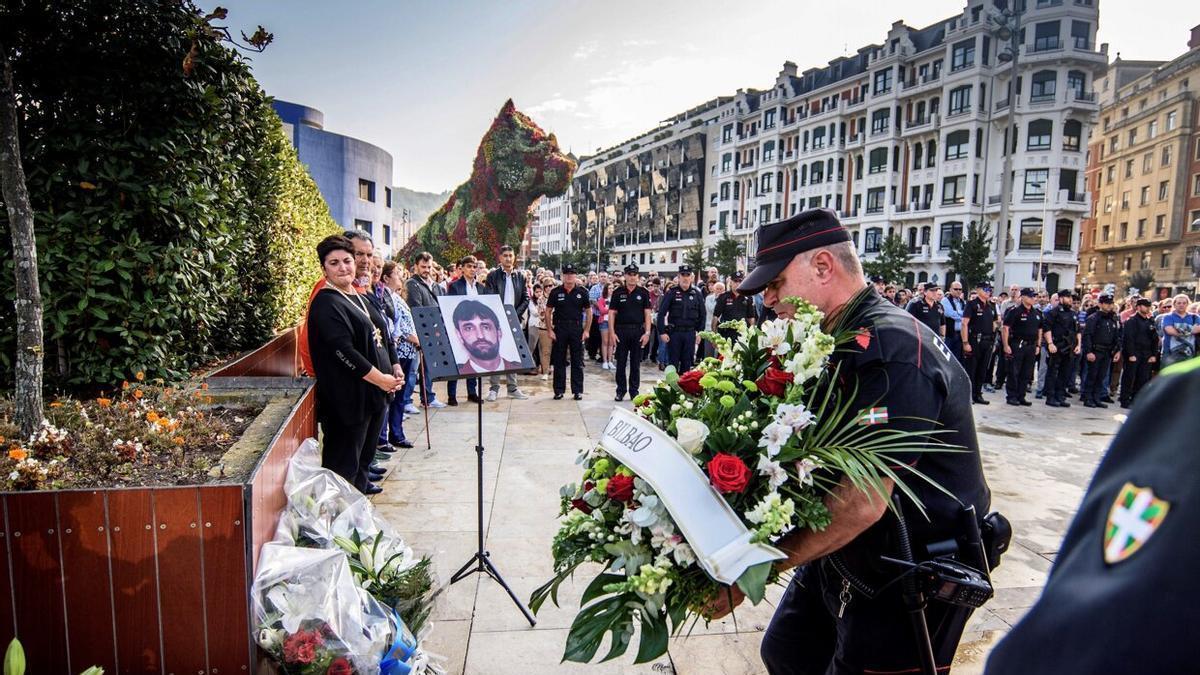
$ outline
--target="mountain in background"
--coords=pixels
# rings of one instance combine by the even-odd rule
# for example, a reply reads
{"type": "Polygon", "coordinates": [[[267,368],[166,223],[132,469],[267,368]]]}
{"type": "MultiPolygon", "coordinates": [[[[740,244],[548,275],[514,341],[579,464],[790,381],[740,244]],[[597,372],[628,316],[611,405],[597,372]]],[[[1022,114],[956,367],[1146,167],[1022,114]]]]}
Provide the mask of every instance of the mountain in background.
{"type": "Polygon", "coordinates": [[[402,218],[404,210],[408,209],[408,218],[414,227],[414,231],[425,225],[430,215],[444,204],[450,195],[450,190],[440,193],[422,192],[398,186],[393,186],[393,213],[397,220],[402,218]]]}

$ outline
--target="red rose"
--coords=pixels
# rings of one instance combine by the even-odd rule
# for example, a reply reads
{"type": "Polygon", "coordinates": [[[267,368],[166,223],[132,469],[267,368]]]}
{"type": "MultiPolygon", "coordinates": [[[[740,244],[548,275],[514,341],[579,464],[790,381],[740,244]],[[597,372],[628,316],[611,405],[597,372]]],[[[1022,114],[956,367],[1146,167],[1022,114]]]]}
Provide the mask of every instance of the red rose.
{"type": "Polygon", "coordinates": [[[759,391],[764,394],[775,397],[781,397],[785,395],[786,391],[786,385],[793,382],[794,376],[789,372],[773,367],[769,366],[763,374],[756,382],[759,391]]]}
{"type": "Polygon", "coordinates": [[[318,648],[323,645],[323,641],[317,631],[301,631],[288,636],[284,641],[283,650],[285,663],[311,664],[316,658],[318,648]]]}
{"type": "Polygon", "coordinates": [[[718,453],[707,463],[707,469],[712,485],[721,493],[743,492],[749,484],[750,476],[750,470],[739,457],[724,453],[718,453]]]}
{"type": "Polygon", "coordinates": [[[690,395],[697,396],[701,394],[703,389],[699,383],[700,379],[703,377],[704,373],[699,370],[691,370],[679,376],[678,383],[679,387],[686,393],[690,395]]]}
{"type": "Polygon", "coordinates": [[[607,496],[611,499],[622,502],[630,502],[633,498],[634,481],[633,477],[621,474],[617,474],[610,478],[607,487],[607,496]]]}
{"type": "Polygon", "coordinates": [[[573,499],[571,502],[571,506],[575,509],[580,511],[585,514],[590,514],[593,509],[582,499],[573,499]]]}
{"type": "Polygon", "coordinates": [[[343,657],[339,657],[332,662],[326,672],[326,675],[353,675],[354,672],[353,667],[348,660],[343,657]]]}

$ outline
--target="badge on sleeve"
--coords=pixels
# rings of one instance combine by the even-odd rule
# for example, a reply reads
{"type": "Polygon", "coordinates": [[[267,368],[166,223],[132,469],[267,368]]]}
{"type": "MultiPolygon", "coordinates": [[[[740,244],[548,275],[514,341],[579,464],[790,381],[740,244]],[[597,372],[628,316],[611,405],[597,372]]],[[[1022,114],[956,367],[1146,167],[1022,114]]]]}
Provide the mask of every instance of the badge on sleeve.
{"type": "Polygon", "coordinates": [[[871,426],[879,424],[885,424],[888,420],[888,411],[886,407],[873,407],[868,409],[863,410],[858,419],[858,424],[862,426],[871,426]]]}
{"type": "Polygon", "coordinates": [[[1109,512],[1104,539],[1104,560],[1111,565],[1126,560],[1142,547],[1162,523],[1169,509],[1170,504],[1163,500],[1156,498],[1152,489],[1148,487],[1138,487],[1127,481],[1120,491],[1109,512]]]}

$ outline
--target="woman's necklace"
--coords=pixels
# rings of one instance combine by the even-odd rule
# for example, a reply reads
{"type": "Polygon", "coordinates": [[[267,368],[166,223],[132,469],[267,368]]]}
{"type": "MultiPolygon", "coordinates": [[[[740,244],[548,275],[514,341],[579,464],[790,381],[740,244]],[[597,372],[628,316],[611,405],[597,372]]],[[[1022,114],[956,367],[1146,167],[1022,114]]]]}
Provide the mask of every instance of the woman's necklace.
{"type": "Polygon", "coordinates": [[[370,314],[365,300],[356,292],[352,301],[351,295],[334,286],[330,286],[353,304],[367,317],[368,321],[373,326],[373,338],[377,347],[383,347],[382,333],[370,318],[370,314]]]}

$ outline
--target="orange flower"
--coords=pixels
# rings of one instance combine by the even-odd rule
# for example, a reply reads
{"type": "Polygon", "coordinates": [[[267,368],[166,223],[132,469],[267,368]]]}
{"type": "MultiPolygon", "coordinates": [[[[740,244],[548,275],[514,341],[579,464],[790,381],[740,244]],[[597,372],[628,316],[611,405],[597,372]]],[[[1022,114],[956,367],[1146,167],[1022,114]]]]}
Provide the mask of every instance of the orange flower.
{"type": "Polygon", "coordinates": [[[155,411],[151,411],[146,414],[147,420],[152,423],[156,422],[160,419],[159,415],[155,411]]]}
{"type": "Polygon", "coordinates": [[[169,420],[168,431],[175,431],[178,427],[179,426],[177,421],[170,421],[169,420]]]}
{"type": "Polygon", "coordinates": [[[210,387],[209,386],[207,382],[203,382],[205,383],[201,383],[200,387],[202,390],[206,390],[210,387]]]}
{"type": "Polygon", "coordinates": [[[96,399],[97,404],[102,407],[107,407],[111,405],[112,401],[111,399],[101,397],[96,399]]]}
{"type": "Polygon", "coordinates": [[[133,393],[134,398],[137,399],[141,399],[144,395],[141,389],[136,389],[133,393]]]}
{"type": "Polygon", "coordinates": [[[128,381],[123,381],[121,386],[123,390],[127,390],[130,386],[128,381]]]}
{"type": "Polygon", "coordinates": [[[135,373],[135,379],[140,382],[144,380],[145,376],[144,372],[140,371],[139,371],[135,373]]]}
{"type": "Polygon", "coordinates": [[[166,428],[170,426],[172,422],[167,418],[161,417],[157,419],[157,424],[161,427],[166,428]]]}
{"type": "Polygon", "coordinates": [[[54,401],[49,404],[49,407],[54,408],[62,407],[63,403],[60,401],[54,401]]]}
{"type": "Polygon", "coordinates": [[[26,459],[28,455],[27,451],[19,447],[9,450],[8,455],[10,458],[16,461],[22,461],[26,459]]]}
{"type": "Polygon", "coordinates": [[[184,440],[182,437],[178,437],[174,439],[174,443],[179,446],[185,445],[184,444],[184,440]]]}
{"type": "Polygon", "coordinates": [[[193,396],[198,399],[201,398],[202,395],[200,391],[196,391],[197,392],[194,392],[193,396]]]}

